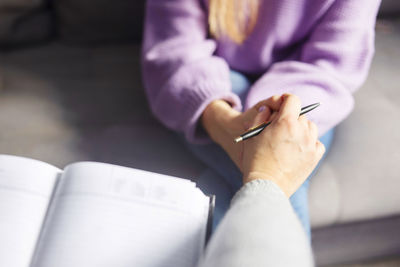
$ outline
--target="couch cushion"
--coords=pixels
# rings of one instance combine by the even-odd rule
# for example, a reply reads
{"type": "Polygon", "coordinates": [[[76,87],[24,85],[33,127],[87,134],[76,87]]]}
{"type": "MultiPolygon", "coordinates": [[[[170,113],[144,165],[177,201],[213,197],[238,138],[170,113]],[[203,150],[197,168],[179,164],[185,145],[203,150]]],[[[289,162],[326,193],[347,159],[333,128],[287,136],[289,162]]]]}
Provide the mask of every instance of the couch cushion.
{"type": "Polygon", "coordinates": [[[50,10],[48,6],[47,0],[0,0],[0,47],[12,47],[16,45],[41,41],[50,37],[52,27],[50,10]]]}
{"type": "Polygon", "coordinates": [[[111,45],[95,47],[81,47],[52,43],[46,45],[0,53],[0,71],[4,76],[4,87],[0,94],[0,153],[30,157],[45,161],[62,168],[69,163],[84,160],[106,162],[187,178],[195,178],[204,167],[186,149],[177,135],[168,130],[155,120],[150,112],[140,78],[139,45],[111,45]]]}
{"type": "Polygon", "coordinates": [[[144,9],[144,0],[56,0],[54,4],[59,24],[59,32],[62,39],[69,42],[78,43],[115,42],[141,40],[144,9]]]}

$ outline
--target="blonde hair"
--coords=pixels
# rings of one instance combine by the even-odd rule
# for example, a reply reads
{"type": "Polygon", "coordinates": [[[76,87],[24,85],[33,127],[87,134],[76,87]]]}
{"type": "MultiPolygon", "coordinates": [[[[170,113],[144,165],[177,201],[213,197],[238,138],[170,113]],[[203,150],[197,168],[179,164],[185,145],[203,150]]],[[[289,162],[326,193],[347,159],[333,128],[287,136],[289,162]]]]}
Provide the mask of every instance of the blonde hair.
{"type": "Polygon", "coordinates": [[[208,16],[210,31],[211,35],[215,38],[219,38],[224,35],[228,37],[235,42],[240,44],[244,42],[251,33],[257,21],[259,5],[260,0],[210,0],[209,9],[209,18],[208,16]]]}

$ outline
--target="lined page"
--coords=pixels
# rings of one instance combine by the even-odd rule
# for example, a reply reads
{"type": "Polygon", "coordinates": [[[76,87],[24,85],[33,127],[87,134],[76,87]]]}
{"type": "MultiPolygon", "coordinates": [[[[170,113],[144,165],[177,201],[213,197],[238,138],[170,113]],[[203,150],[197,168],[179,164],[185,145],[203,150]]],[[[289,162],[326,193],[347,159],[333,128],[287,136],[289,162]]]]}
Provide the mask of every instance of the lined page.
{"type": "Polygon", "coordinates": [[[206,223],[208,212],[208,199],[190,181],[122,167],[98,163],[77,163],[66,168],[57,193],[49,222],[46,226],[34,267],[66,267],[74,266],[97,267],[107,266],[130,267],[134,266],[147,267],[186,267],[195,265],[203,249],[206,223]]]}
{"type": "Polygon", "coordinates": [[[46,212],[57,176],[62,171],[50,165],[39,161],[30,159],[6,155],[0,155],[0,266],[25,267],[29,266],[46,212]]]}

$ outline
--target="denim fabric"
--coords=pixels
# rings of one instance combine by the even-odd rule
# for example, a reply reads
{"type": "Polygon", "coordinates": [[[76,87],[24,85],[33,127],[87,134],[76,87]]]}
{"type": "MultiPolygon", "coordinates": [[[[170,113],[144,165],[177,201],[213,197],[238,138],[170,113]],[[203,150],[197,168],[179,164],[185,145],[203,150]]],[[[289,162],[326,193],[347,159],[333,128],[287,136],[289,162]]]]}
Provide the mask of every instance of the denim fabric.
{"type": "MultiPolygon", "coordinates": [[[[213,229],[215,229],[229,207],[230,201],[234,194],[242,185],[242,175],[240,171],[221,147],[216,144],[201,145],[197,145],[186,143],[187,146],[192,153],[209,167],[198,177],[197,185],[204,193],[216,195],[216,205],[214,213],[213,229]]],[[[298,190],[291,196],[290,201],[304,228],[310,238],[310,227],[308,207],[308,190],[310,178],[314,175],[319,165],[298,190]]],[[[247,93],[252,83],[242,74],[231,70],[230,78],[231,76],[232,89],[241,99],[243,103],[247,93]]],[[[320,139],[328,151],[333,137],[333,130],[331,130],[320,139]]]]}

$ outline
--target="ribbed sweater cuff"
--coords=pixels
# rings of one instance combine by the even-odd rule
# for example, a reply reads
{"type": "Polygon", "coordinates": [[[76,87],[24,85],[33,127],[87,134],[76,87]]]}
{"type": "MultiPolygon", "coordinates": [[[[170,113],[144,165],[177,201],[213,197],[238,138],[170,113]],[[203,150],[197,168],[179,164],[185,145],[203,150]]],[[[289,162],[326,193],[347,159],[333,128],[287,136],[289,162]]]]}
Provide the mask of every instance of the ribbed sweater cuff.
{"type": "Polygon", "coordinates": [[[273,182],[269,180],[257,179],[252,181],[245,184],[234,196],[231,202],[231,206],[241,199],[251,199],[251,196],[264,195],[270,199],[274,199],[278,201],[282,201],[283,200],[288,201],[288,198],[280,188],[280,187],[273,182]]]}
{"type": "Polygon", "coordinates": [[[186,107],[187,114],[191,114],[187,121],[184,133],[187,140],[192,143],[201,144],[210,143],[211,140],[201,126],[199,120],[204,110],[212,101],[220,99],[228,102],[235,110],[242,111],[242,106],[241,101],[237,95],[230,91],[229,85],[223,82],[213,81],[206,81],[196,85],[196,90],[190,90],[190,94],[183,96],[186,107]]]}

